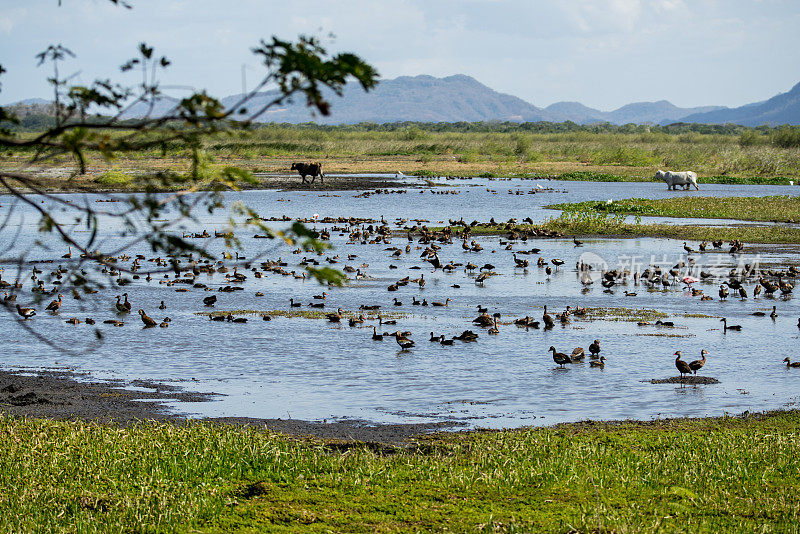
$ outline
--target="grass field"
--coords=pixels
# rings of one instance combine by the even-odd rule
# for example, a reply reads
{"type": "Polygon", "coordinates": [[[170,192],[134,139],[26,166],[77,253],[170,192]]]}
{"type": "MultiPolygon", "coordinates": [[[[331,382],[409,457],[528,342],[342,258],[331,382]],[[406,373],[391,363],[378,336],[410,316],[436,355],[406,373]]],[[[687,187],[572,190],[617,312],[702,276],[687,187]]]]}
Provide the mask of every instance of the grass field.
{"type": "MultiPolygon", "coordinates": [[[[320,160],[328,173],[380,172],[448,176],[558,176],[564,179],[650,181],[656,169],[693,169],[700,175],[700,183],[787,183],[800,177],[800,149],[796,146],[783,147],[769,142],[768,136],[752,132],[748,142],[744,143],[742,135],[688,133],[674,134],[642,131],[631,133],[582,131],[554,133],[438,131],[411,127],[382,132],[349,126],[319,128],[303,126],[267,125],[251,131],[221,133],[206,140],[203,146],[212,166],[236,165],[254,172],[289,172],[291,162],[297,160],[320,160]]],[[[185,174],[189,169],[189,149],[180,145],[167,143],[157,148],[132,152],[109,161],[96,154],[89,154],[87,175],[72,178],[73,182],[103,185],[119,181],[119,174],[100,178],[107,171],[143,176],[166,171],[185,174]]],[[[32,152],[16,149],[0,155],[0,169],[30,169],[55,182],[68,178],[69,156],[55,157],[45,164],[27,165],[32,152]]]]}
{"type": "Polygon", "coordinates": [[[566,203],[547,206],[547,208],[570,211],[589,211],[598,213],[685,218],[700,218],[733,219],[752,221],[799,222],[800,218],[800,198],[787,196],[772,196],[768,197],[678,197],[663,199],[652,199],[636,198],[616,200],[610,203],[606,201],[591,201],[576,203],[566,203]]]}
{"type": "Polygon", "coordinates": [[[0,420],[0,530],[20,532],[198,531],[409,532],[442,530],[481,532],[651,532],[660,531],[725,532],[796,532],[800,523],[800,412],[794,411],[744,418],[668,421],[652,423],[580,424],[529,430],[458,434],[422,438],[410,449],[299,441],[252,428],[198,424],[142,423],[125,429],[86,423],[4,418],[0,420]]]}

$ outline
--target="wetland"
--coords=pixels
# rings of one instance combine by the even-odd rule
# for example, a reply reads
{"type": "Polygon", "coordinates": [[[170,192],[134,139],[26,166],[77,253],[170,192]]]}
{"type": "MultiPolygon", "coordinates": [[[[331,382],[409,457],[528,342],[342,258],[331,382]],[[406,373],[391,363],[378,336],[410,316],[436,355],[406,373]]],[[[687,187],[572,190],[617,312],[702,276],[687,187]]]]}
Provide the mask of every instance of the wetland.
{"type": "MultiPolygon", "coordinates": [[[[0,201],[9,216],[4,232],[13,232],[25,261],[7,261],[1,276],[4,281],[25,280],[15,303],[41,310],[23,325],[34,327],[52,346],[20,327],[12,314],[0,317],[9,347],[2,362],[7,369],[26,372],[61,368],[76,371],[96,381],[150,381],[213,396],[200,402],[163,398],[162,406],[170,413],[191,417],[232,417],[377,424],[446,424],[454,428],[510,428],[575,421],[710,416],[794,407],[798,374],[781,362],[796,346],[800,312],[790,292],[752,294],[760,276],[771,281],[792,282],[800,257],[793,245],[745,242],[743,250],[730,253],[725,231],[741,231],[742,220],[647,215],[636,221],[614,213],[616,223],[634,228],[656,225],[677,230],[699,228],[726,243],[699,253],[700,242],[683,238],[602,236],[602,229],[613,222],[604,214],[582,231],[566,232],[553,225],[561,215],[546,207],[556,203],[627,198],[630,184],[546,180],[477,178],[457,180],[371,175],[370,180],[402,181],[403,187],[362,190],[260,190],[224,193],[226,206],[240,201],[272,219],[267,223],[279,230],[299,221],[325,236],[332,248],[316,253],[258,238],[252,229],[231,228],[227,212],[183,222],[180,231],[211,250],[213,259],[180,258],[180,275],[167,267],[147,276],[116,275],[105,289],[90,295],[66,295],[57,313],[44,312],[44,304],[57,296],[49,289],[62,269],[80,268],[86,258],[61,258],[65,251],[51,242],[39,247],[38,219],[31,208],[0,201]],[[698,375],[714,378],[719,384],[668,381],[677,375],[673,355],[677,349],[693,361],[703,348],[711,354],[698,375]],[[606,365],[599,369],[586,362],[557,367],[547,349],[551,345],[568,354],[576,347],[587,347],[598,339],[606,365]],[[301,274],[315,263],[344,270],[349,279],[341,286],[322,287],[301,274]],[[581,309],[550,329],[519,327],[514,321],[527,317],[540,322],[546,305],[551,316],[581,309]],[[743,283],[749,298],[718,298],[721,282],[743,283]],[[498,316],[496,335],[473,323],[482,308],[498,316]],[[466,329],[477,333],[478,340],[444,345],[428,338],[460,336],[466,329]],[[168,328],[144,328],[135,311],[140,308],[159,322],[169,316],[168,328]],[[415,345],[403,350],[392,336],[375,340],[374,334],[403,332],[415,345]],[[133,314],[117,313],[114,297],[125,292],[133,305],[133,314]],[[31,270],[38,269],[48,294],[30,293],[31,270]],[[224,236],[233,231],[241,245],[234,257],[227,255],[224,236]],[[740,332],[722,331],[721,317],[742,326],[740,332]],[[657,283],[639,278],[646,270],[661,269],[657,283]],[[433,246],[441,264],[437,267],[422,255],[433,246]],[[476,231],[462,240],[462,219],[476,231]],[[777,306],[777,318],[756,316],[777,306]],[[342,317],[334,323],[327,316],[340,309],[342,317]],[[212,308],[203,302],[210,294],[217,297],[212,308]],[[607,288],[609,270],[619,274],[607,288]],[[108,319],[123,322],[121,326],[101,324],[108,319]]],[[[636,195],[661,202],[679,196],[683,199],[758,197],[797,199],[791,186],[703,184],[699,192],[669,192],[662,183],[637,184],[636,195]]],[[[69,222],[69,203],[93,203],[109,195],[61,194],[60,219],[69,222]]],[[[132,245],[116,260],[121,267],[154,260],[143,246],[132,245]]],[[[109,218],[99,242],[114,246],[126,232],[109,218]]],[[[769,223],[762,223],[751,228],[770,233],[769,223]]]]}

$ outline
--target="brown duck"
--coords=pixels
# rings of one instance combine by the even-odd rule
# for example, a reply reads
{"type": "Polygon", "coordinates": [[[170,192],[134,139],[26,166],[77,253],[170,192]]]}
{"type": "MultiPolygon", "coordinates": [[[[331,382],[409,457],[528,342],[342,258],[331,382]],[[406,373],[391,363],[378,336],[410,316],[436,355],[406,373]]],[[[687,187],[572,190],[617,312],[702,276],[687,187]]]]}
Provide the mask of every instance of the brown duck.
{"type": "Polygon", "coordinates": [[[706,361],[706,356],[708,353],[704,348],[701,352],[702,359],[696,360],[689,363],[689,367],[696,376],[697,371],[705,365],[706,361]]]}
{"type": "Polygon", "coordinates": [[[140,309],[138,312],[146,328],[157,326],[157,322],[147,315],[143,309],[140,309]]]}
{"type": "Polygon", "coordinates": [[[675,357],[676,355],[675,364],[676,368],[678,369],[682,379],[685,374],[691,374],[692,370],[688,363],[680,359],[681,357],[681,352],[676,350],[675,357]]]}
{"type": "Polygon", "coordinates": [[[554,362],[563,368],[564,364],[573,363],[570,357],[564,353],[557,352],[554,346],[552,346],[547,350],[552,351],[552,355],[554,362]]]}

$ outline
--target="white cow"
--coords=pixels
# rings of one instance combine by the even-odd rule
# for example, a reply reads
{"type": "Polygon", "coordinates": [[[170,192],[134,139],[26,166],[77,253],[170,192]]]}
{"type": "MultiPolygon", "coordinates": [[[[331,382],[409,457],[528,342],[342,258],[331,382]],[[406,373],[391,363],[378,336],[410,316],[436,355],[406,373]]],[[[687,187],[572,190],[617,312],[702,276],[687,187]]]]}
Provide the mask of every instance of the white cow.
{"type": "Polygon", "coordinates": [[[669,189],[675,190],[677,186],[683,186],[684,190],[688,190],[693,185],[698,191],[699,189],[697,182],[697,174],[691,171],[677,172],[658,170],[655,174],[655,179],[666,181],[669,189]]]}

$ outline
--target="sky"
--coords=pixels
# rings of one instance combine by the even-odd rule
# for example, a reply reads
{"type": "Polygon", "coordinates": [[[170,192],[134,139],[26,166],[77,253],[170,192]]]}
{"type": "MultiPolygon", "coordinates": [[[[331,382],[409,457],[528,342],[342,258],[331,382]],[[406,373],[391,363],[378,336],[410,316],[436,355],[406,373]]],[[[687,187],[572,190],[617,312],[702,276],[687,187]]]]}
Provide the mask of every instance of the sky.
{"type": "MultiPolygon", "coordinates": [[[[243,66],[250,88],[263,71],[250,49],[262,39],[275,35],[290,40],[303,33],[320,36],[330,52],[353,51],[377,68],[383,78],[423,74],[439,77],[463,73],[498,91],[511,94],[541,107],[560,101],[576,101],[607,112],[630,102],[668,100],[681,107],[708,105],[736,106],[767,99],[800,83],[800,0],[259,0],[127,0],[133,9],[118,8],[107,0],[62,0],[60,8],[56,0],[0,0],[0,63],[8,71],[0,79],[0,103],[5,104],[33,97],[52,97],[46,81],[52,70],[36,66],[35,55],[51,44],[62,44],[77,54],[61,66],[75,84],[88,84],[98,77],[135,83],[131,74],[121,75],[118,67],[135,54],[138,43],[144,41],[174,62],[160,78],[164,86],[189,86],[222,97],[241,92],[243,66]]],[[[169,91],[179,97],[180,88],[169,91]]]]}

